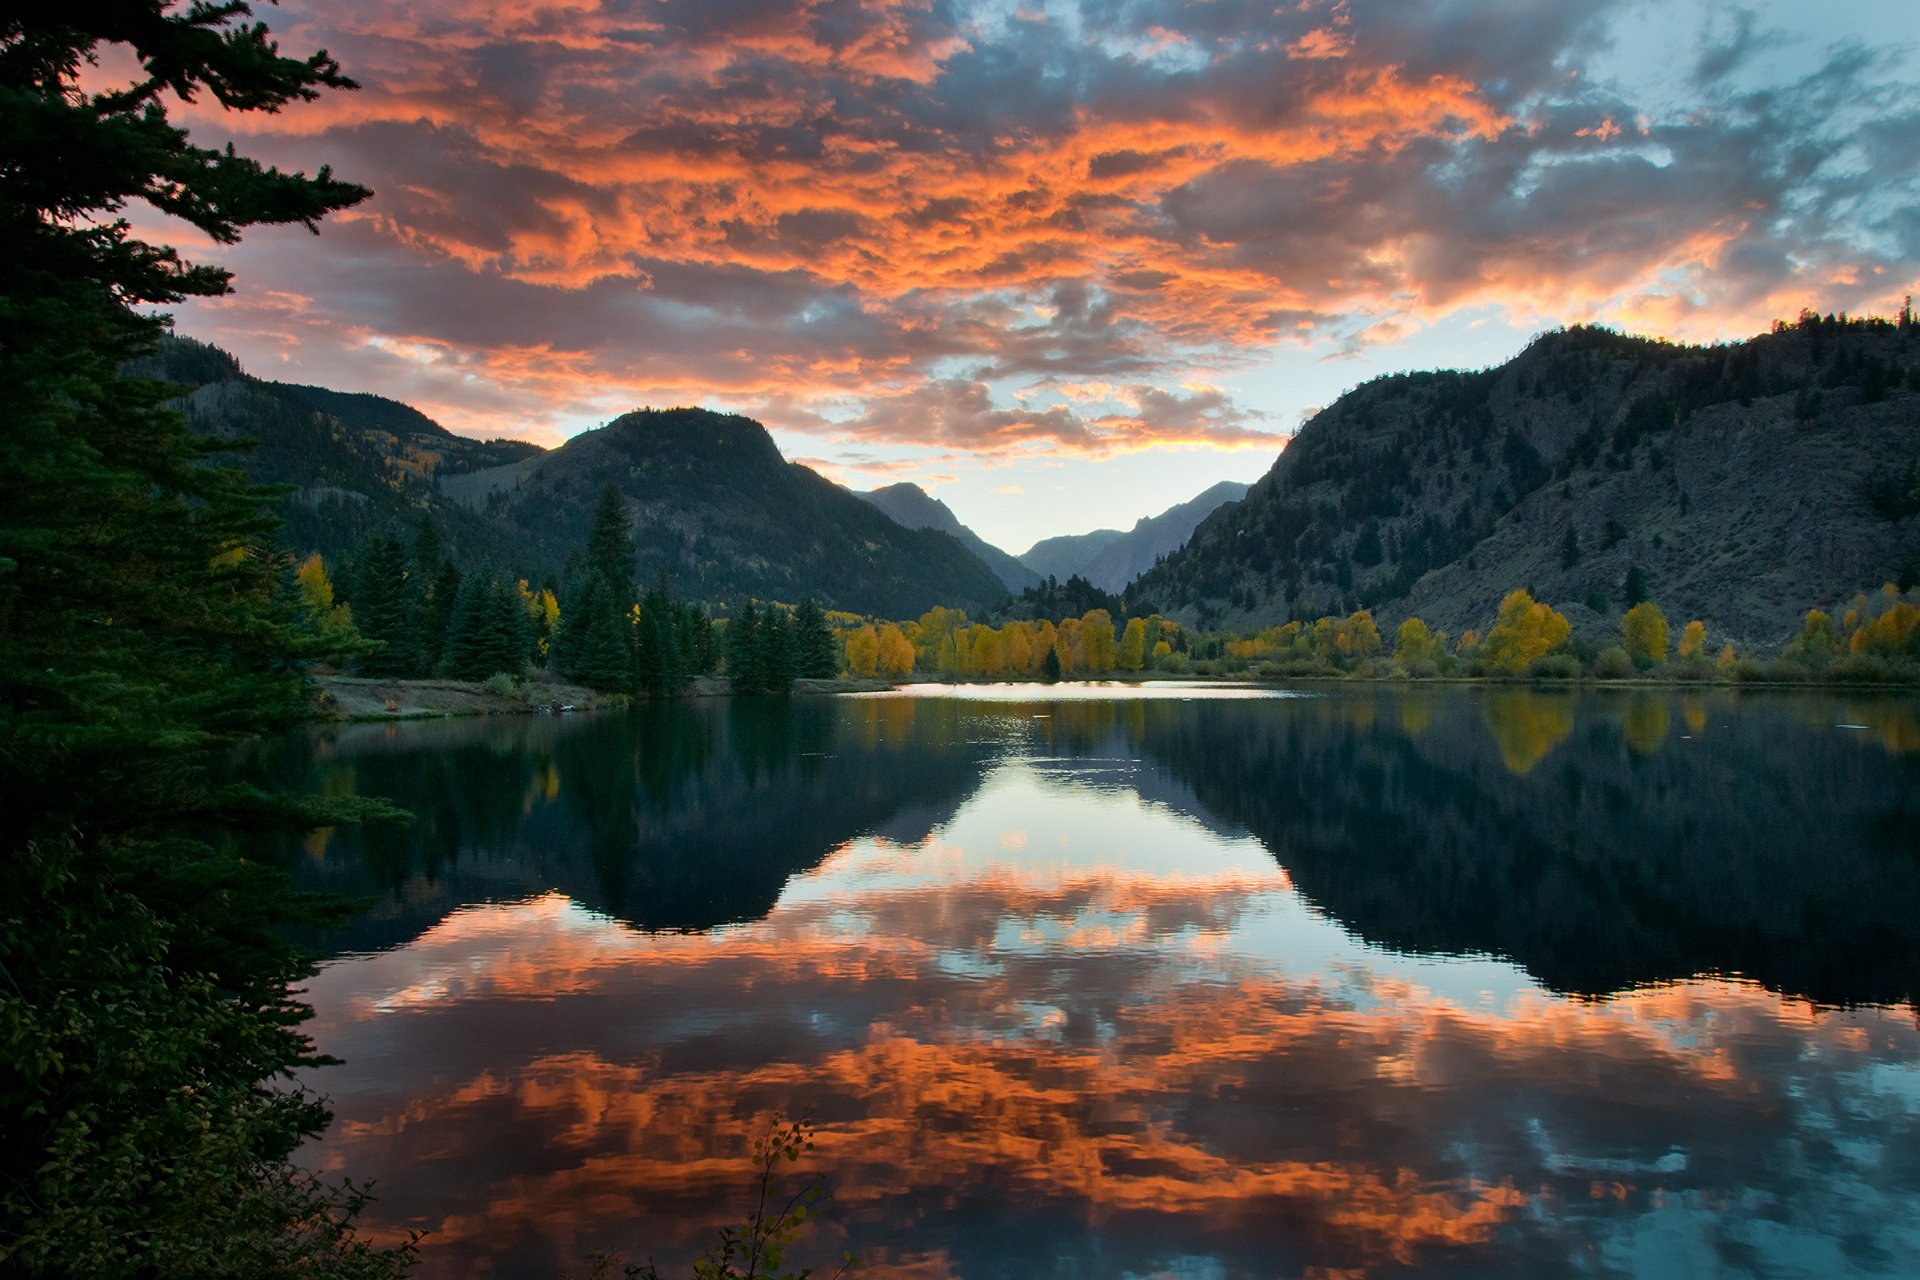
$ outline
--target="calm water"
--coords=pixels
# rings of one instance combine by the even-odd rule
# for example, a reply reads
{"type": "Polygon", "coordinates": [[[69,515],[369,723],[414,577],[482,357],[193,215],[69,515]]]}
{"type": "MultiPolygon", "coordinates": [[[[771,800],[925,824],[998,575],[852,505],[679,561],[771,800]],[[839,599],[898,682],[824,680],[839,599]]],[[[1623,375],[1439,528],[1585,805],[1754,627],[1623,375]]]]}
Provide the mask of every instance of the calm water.
{"type": "Polygon", "coordinates": [[[689,706],[625,715],[338,727],[266,752],[263,768],[329,792],[390,795],[420,815],[410,830],[315,837],[302,864],[310,883],[371,898],[370,910],[321,944],[333,957],[310,987],[319,1046],[347,1061],[317,1074],[339,1117],[312,1162],[380,1182],[377,1225],[429,1229],[424,1274],[556,1277],[602,1246],[675,1268],[747,1208],[749,1145],[773,1112],[811,1110],[834,1199],[798,1261],[855,1250],[865,1276],[1920,1276],[1920,704],[1912,700],[1454,690],[1224,698],[1110,691],[1038,701],[1031,687],[970,697],[886,696],[689,706]]]}

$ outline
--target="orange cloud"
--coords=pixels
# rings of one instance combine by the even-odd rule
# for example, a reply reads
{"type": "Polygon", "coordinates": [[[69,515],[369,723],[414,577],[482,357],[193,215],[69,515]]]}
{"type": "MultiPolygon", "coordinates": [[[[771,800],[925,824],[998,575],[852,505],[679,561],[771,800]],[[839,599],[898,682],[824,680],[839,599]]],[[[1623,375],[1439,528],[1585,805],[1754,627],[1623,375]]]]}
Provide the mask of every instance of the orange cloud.
{"type": "MultiPolygon", "coordinates": [[[[913,0],[760,0],[742,5],[429,2],[401,7],[304,1],[283,6],[289,43],[329,46],[367,87],[248,125],[244,145],[298,165],[329,160],[379,193],[293,268],[274,253],[222,252],[255,287],[288,293],[292,276],[326,281],[317,310],[275,340],[353,344],[359,334],[447,349],[456,360],[416,376],[461,424],[525,434],[592,405],[716,400],[792,429],[830,433],[849,416],[912,431],[887,411],[954,379],[992,387],[990,411],[1049,379],[1108,379],[1167,390],[1199,370],[1244,368],[1302,340],[1377,342],[1468,308],[1493,308],[1530,323],[1606,319],[1686,338],[1742,335],[1807,302],[1856,309],[1897,297],[1920,276],[1920,252],[1850,172],[1792,163],[1899,104],[1897,89],[1843,58],[1820,68],[1799,98],[1728,95],[1720,79],[1675,88],[1695,98],[1663,113],[1585,75],[1569,75],[1605,48],[1610,5],[1523,16],[1476,2],[1423,12],[1298,6],[1257,14],[1168,6],[1086,15],[1082,31],[1038,13],[1008,15],[913,0]]],[[[1071,424],[1010,421],[969,448],[1095,452],[1168,443],[1249,443],[1187,422],[1137,417],[1071,424]]],[[[1920,160],[1891,143],[1876,152],[1876,190],[1912,193],[1920,160]]],[[[203,103],[189,115],[211,137],[234,125],[203,103]]]]}
{"type": "MultiPolygon", "coordinates": [[[[1740,1196],[1749,1170],[1794,1156],[1818,1124],[1778,1091],[1791,1083],[1756,1063],[1792,1051],[1825,1081],[1902,1061],[1920,1047],[1908,1019],[1865,1012],[1843,1017],[1732,982],[1697,981],[1590,1004],[1526,994],[1500,1007],[1463,1007],[1399,978],[1349,975],[1339,989],[1217,956],[1212,977],[1182,974],[1165,925],[1081,935],[1038,968],[1015,973],[993,921],[1059,912],[1205,919],[1251,906],[1277,885],[1237,874],[1168,880],[1109,872],[1055,876],[1000,868],[930,892],[881,890],[842,903],[788,903],[761,924],[703,936],[641,936],[583,913],[559,896],[459,912],[402,952],[342,964],[321,978],[378,990],[385,976],[425,972],[476,984],[423,1002],[322,1003],[322,1047],[361,1042],[362,1082],[335,1095],[342,1118],[323,1145],[326,1166],[387,1174],[377,1224],[432,1229],[425,1259],[448,1274],[509,1252],[561,1266],[600,1245],[683,1259],[743,1212],[746,1151],[774,1112],[813,1107],[821,1128],[809,1166],[826,1172],[835,1197],[815,1243],[826,1257],[848,1244],[884,1273],[945,1275],[986,1223],[1019,1228],[1026,1248],[1076,1251],[1082,1230],[1246,1269],[1281,1253],[1296,1266],[1366,1276],[1446,1258],[1497,1261],[1522,1223],[1569,1214],[1594,1185],[1619,1200],[1622,1227],[1674,1196],[1740,1196]],[[832,928],[828,916],[853,910],[868,921],[863,932],[832,928]],[[1105,1025],[1097,1036],[1070,1025],[1091,1012],[1105,1025]],[[1035,1017],[1030,1004],[1052,1000],[1061,1016],[1035,1017]]],[[[1851,1174],[1829,1169],[1836,1198],[1851,1174]]]]}

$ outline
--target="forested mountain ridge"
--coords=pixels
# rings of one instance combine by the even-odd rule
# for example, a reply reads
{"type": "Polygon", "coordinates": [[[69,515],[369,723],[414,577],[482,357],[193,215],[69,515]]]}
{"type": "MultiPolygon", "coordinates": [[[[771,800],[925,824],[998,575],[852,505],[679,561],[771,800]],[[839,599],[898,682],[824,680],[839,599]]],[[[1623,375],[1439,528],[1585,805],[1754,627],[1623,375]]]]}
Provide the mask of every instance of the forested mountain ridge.
{"type": "Polygon", "coordinates": [[[635,411],[534,458],[445,479],[442,490],[484,514],[509,537],[557,559],[583,541],[597,500],[609,484],[621,494],[634,527],[640,581],[664,571],[684,595],[703,600],[770,599],[791,602],[814,595],[827,607],[908,618],[939,604],[978,610],[1007,596],[1000,579],[951,536],[936,531],[906,529],[875,507],[803,466],[785,460],[765,428],[748,418],[693,408],[635,411]]]}
{"type": "Polygon", "coordinates": [[[1008,553],[989,543],[961,522],[946,504],[928,494],[916,484],[903,482],[856,494],[905,527],[911,529],[931,529],[951,535],[991,569],[1010,592],[1040,584],[1041,576],[1008,553]]]}
{"type": "Polygon", "coordinates": [[[1504,594],[1520,586],[1561,608],[1580,632],[1612,631],[1636,596],[1748,642],[1776,643],[1796,628],[1805,607],[1920,573],[1920,327],[1906,314],[1899,322],[1811,317],[1740,344],[1694,348],[1587,327],[1547,333],[1508,363],[1486,371],[1391,375],[1354,389],[1308,423],[1244,500],[1204,520],[1186,547],[1138,580],[1127,594],[1134,612],[1158,609],[1190,623],[1244,629],[1370,607],[1386,627],[1411,614],[1454,632],[1487,624],[1504,594]]]}
{"type": "Polygon", "coordinates": [[[813,594],[829,606],[908,617],[940,603],[978,610],[1007,596],[999,577],[947,534],[904,529],[874,507],[782,455],[764,428],[748,419],[691,408],[630,414],[552,450],[513,440],[476,440],[451,432],[410,406],[378,396],[264,381],[245,374],[229,354],[187,338],[168,337],[154,355],[128,370],[190,387],[181,406],[195,432],[254,443],[221,457],[262,483],[287,485],[284,542],[301,556],[317,550],[330,564],[344,564],[372,534],[411,538],[423,515],[431,515],[451,557],[464,564],[492,563],[532,578],[559,573],[582,542],[595,505],[607,483],[621,491],[634,522],[642,582],[664,570],[682,593],[701,600],[774,599],[792,603],[813,594]]]}
{"type": "Polygon", "coordinates": [[[440,494],[442,477],[526,459],[543,452],[537,444],[501,439],[482,441],[455,434],[408,405],[378,396],[272,382],[248,376],[226,351],[186,338],[166,335],[153,355],[130,366],[127,371],[190,387],[180,406],[194,432],[252,443],[218,458],[220,462],[238,467],[258,482],[292,487],[282,509],[286,542],[303,554],[318,551],[330,562],[343,562],[371,532],[408,532],[430,511],[454,556],[464,561],[510,559],[514,547],[486,521],[440,494]]]}

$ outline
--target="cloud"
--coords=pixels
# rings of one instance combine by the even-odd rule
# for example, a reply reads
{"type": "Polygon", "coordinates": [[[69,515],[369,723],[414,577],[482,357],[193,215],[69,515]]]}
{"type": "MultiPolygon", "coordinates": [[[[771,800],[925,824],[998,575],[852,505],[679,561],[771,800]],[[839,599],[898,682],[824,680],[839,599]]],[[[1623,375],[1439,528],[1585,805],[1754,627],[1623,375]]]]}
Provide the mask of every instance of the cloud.
{"type": "Polygon", "coordinates": [[[1281,437],[1249,425],[1256,418],[1216,387],[1198,387],[1169,391],[1146,383],[1106,388],[1097,401],[999,407],[984,382],[957,378],[928,381],[898,394],[876,397],[861,416],[834,425],[841,438],[995,453],[1039,448],[1098,456],[1155,446],[1196,445],[1277,449],[1281,437]]]}
{"type": "MultiPolygon", "coordinates": [[[[243,347],[266,298],[308,298],[269,338],[358,386],[417,396],[470,428],[538,434],[631,404],[706,400],[797,430],[1005,451],[1100,452],[1166,443],[1249,443],[1243,411],[1171,391],[1200,371],[1248,368],[1287,344],[1326,343],[1356,351],[1468,308],[1495,308],[1522,320],[1643,322],[1680,337],[1734,337],[1807,305],[1858,310],[1899,295],[1920,275],[1920,165],[1910,63],[1844,46],[1775,84],[1760,75],[1779,39],[1743,12],[1698,30],[1667,17],[1671,40],[1693,50],[1679,105],[1650,102],[1599,76],[1625,4],[1516,6],[1496,0],[1392,4],[1082,4],[1070,18],[943,0],[659,0],[649,3],[292,0],[276,19],[289,47],[328,46],[367,88],[246,125],[241,146],[290,166],[328,163],[379,193],[316,240],[269,234],[218,256],[239,271],[239,301],[189,312],[192,330],[243,347]],[[1022,408],[1013,392],[1063,381],[1103,381],[1140,388],[1130,415],[1022,408]],[[395,348],[438,353],[390,385],[395,348]]],[[[196,125],[212,136],[236,123],[201,109],[196,125]]]]}

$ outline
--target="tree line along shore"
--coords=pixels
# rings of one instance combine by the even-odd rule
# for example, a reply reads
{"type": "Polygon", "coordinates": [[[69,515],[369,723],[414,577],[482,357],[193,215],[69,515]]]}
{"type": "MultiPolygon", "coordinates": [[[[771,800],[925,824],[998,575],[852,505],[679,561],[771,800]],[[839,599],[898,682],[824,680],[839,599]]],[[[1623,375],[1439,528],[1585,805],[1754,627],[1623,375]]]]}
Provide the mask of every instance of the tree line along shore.
{"type": "Polygon", "coordinates": [[[1131,618],[1099,606],[1075,616],[974,622],[962,610],[937,606],[914,619],[895,621],[824,609],[810,598],[795,605],[750,600],[726,615],[677,599],[664,579],[642,592],[633,586],[631,546],[617,494],[604,497],[588,546],[562,587],[469,572],[438,556],[432,523],[423,522],[411,557],[392,535],[371,538],[351,568],[351,604],[316,554],[295,573],[295,590],[313,626],[332,637],[345,663],[321,672],[334,709],[351,716],[587,707],[630,697],[773,693],[881,688],[919,678],[951,681],[1196,678],[1256,679],[1671,681],[1740,684],[1909,684],[1920,681],[1920,591],[1890,583],[1835,610],[1809,609],[1797,634],[1771,654],[1736,645],[1699,619],[1671,623],[1657,602],[1643,598],[1626,610],[1617,634],[1579,637],[1564,614],[1522,589],[1507,594],[1487,628],[1452,636],[1413,616],[1384,632],[1368,609],[1238,633],[1193,629],[1157,614],[1131,618]]]}

